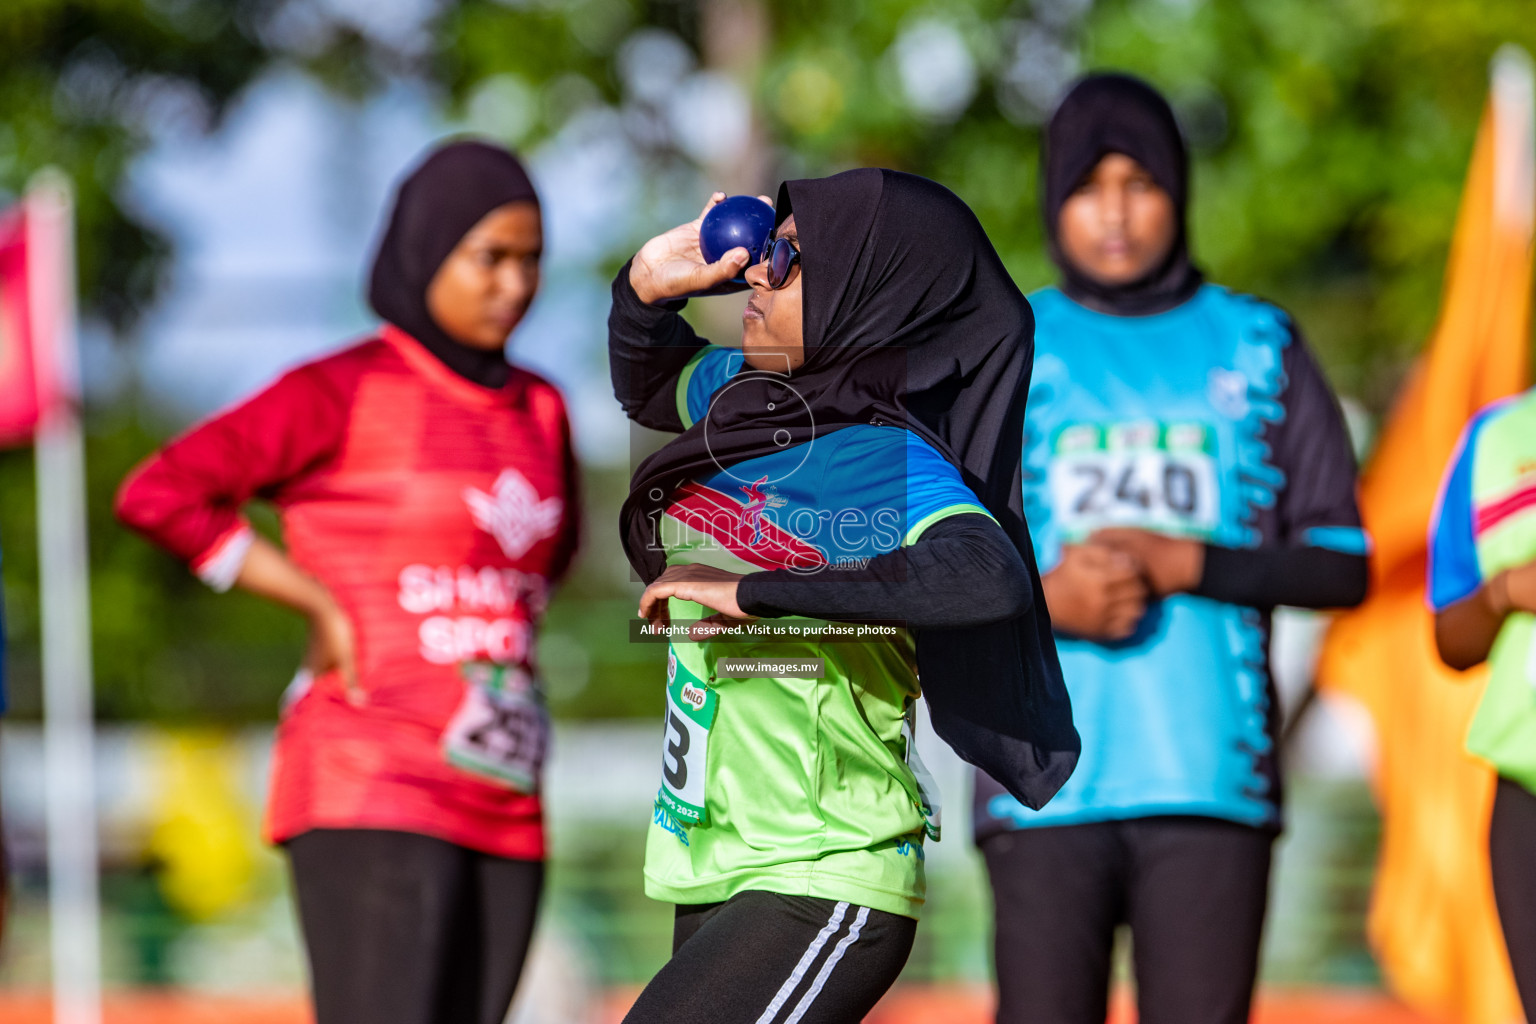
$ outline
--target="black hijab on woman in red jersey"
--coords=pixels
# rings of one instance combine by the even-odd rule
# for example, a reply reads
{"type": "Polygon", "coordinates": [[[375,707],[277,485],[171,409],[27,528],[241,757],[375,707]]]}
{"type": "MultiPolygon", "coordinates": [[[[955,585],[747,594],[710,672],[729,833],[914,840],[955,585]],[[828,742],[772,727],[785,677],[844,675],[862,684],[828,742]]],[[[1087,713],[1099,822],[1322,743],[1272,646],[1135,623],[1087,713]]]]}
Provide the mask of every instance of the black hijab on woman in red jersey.
{"type": "Polygon", "coordinates": [[[1043,148],[1043,211],[1050,256],[1062,273],[1062,291],[1076,302],[1101,312],[1127,316],[1148,315],[1172,309],[1193,297],[1204,277],[1191,262],[1187,248],[1188,158],[1185,143],[1170,105],[1156,89],[1140,79],[1120,73],[1098,73],[1083,78],[1068,92],[1049,122],[1043,148]],[[1118,153],[1134,159],[1171,198],[1176,209],[1177,236],[1166,258],[1141,279],[1122,285],[1104,285],[1077,268],[1063,253],[1059,241],[1059,216],[1064,203],[1107,154],[1118,153]]]}
{"type": "Polygon", "coordinates": [[[437,323],[427,308],[426,291],[437,271],[467,233],[487,214],[506,204],[521,201],[538,203],[537,195],[522,163],[509,151],[484,141],[460,140],[440,146],[400,184],[373,263],[368,292],[369,304],[379,316],[415,339],[455,373],[485,387],[501,387],[509,379],[510,369],[503,350],[479,350],[454,340],[437,323]]]}
{"type": "Polygon", "coordinates": [[[661,574],[667,562],[657,540],[660,519],[680,482],[783,449],[785,435],[798,445],[847,427],[875,423],[902,426],[920,435],[952,464],[1009,536],[1031,571],[1034,605],[1022,618],[979,627],[917,632],[917,660],[935,731],[964,758],[986,771],[1029,806],[1041,807],[1070,775],[1080,748],[1061,675],[1022,508],[1021,465],[1024,405],[1033,357],[1033,315],[971,210],[951,192],[928,179],[889,170],[859,169],[826,178],[785,182],[775,207],[779,223],[794,213],[801,255],[804,364],[788,375],[742,369],[715,398],[707,415],[638,467],[621,514],[621,536],[630,562],[647,583],[661,574]]]}

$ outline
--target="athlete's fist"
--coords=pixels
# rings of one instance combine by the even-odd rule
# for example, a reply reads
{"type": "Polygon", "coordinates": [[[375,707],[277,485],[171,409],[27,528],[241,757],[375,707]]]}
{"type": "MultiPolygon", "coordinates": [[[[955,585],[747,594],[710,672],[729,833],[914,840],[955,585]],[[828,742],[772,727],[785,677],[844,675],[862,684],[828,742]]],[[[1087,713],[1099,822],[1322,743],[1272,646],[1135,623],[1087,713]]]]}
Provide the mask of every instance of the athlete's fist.
{"type": "Polygon", "coordinates": [[[732,248],[713,264],[706,263],[699,246],[700,227],[704,214],[727,197],[723,192],[716,192],[710,197],[697,218],[650,239],[632,259],[629,276],[631,285],[642,302],[653,304],[716,290],[744,290],[739,286],[733,289],[727,284],[744,270],[750,256],[745,247],[732,248]]]}
{"type": "Polygon", "coordinates": [[[1042,577],[1042,585],[1053,626],[1060,631],[1090,640],[1109,641],[1123,640],[1134,632],[1146,609],[1148,589],[1139,564],[1132,557],[1104,546],[1090,543],[1064,546],[1061,559],[1056,568],[1042,577]]]}
{"type": "Polygon", "coordinates": [[[1204,545],[1198,541],[1133,528],[1110,528],[1096,531],[1090,536],[1090,542],[1124,554],[1138,563],[1153,594],[1158,597],[1192,590],[1199,584],[1204,564],[1204,545]]]}

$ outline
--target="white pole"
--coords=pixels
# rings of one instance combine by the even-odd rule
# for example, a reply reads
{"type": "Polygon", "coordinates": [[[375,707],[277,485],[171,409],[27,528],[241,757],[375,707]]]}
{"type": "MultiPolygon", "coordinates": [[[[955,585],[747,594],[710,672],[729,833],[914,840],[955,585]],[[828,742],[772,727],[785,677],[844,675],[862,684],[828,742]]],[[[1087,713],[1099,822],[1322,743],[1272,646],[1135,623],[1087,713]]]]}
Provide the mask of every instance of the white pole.
{"type": "Polygon", "coordinates": [[[44,172],[34,179],[27,196],[28,271],[34,362],[38,368],[40,398],[61,387],[66,400],[46,406],[35,439],[41,614],[47,828],[54,1020],[59,1024],[101,1024],[101,1000],[97,838],[93,778],[93,706],[83,448],[79,421],[72,195],[68,180],[59,172],[44,172]]]}
{"type": "Polygon", "coordinates": [[[1491,63],[1491,89],[1495,127],[1495,213],[1498,218],[1523,232],[1530,232],[1536,215],[1536,68],[1529,53],[1511,42],[1500,47],[1491,63]]]}

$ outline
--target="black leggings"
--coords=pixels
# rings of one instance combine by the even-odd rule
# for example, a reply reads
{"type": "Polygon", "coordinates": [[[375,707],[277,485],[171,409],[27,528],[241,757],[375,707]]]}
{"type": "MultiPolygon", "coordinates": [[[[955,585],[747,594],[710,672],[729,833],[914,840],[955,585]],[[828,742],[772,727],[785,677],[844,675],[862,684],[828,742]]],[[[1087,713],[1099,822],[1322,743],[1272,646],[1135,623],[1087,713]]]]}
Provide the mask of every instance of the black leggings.
{"type": "Polygon", "coordinates": [[[752,890],[720,903],[677,907],[672,958],[646,987],[624,1019],[629,1024],[858,1024],[895,981],[910,954],[916,929],[916,920],[844,902],[752,890]]]}
{"type": "Polygon", "coordinates": [[[1140,1024],[1242,1024],[1247,1021],[1256,974],[1273,840],[1273,833],[1211,818],[1155,817],[1128,821],[1031,828],[997,834],[981,844],[994,892],[998,1024],[1103,1024],[1106,1017],[1115,927],[1126,922],[1131,930],[1140,1024]]]}
{"type": "Polygon", "coordinates": [[[426,836],[384,830],[328,829],[309,831],[285,843],[292,869],[300,919],[310,965],[317,1024],[502,1024],[517,984],[532,932],[544,874],[544,863],[495,857],[426,836]]]}
{"type": "Polygon", "coordinates": [[[1518,783],[1502,777],[1498,780],[1489,833],[1489,848],[1495,901],[1518,991],[1528,1018],[1536,1011],[1536,869],[1536,797],[1518,783]]]}

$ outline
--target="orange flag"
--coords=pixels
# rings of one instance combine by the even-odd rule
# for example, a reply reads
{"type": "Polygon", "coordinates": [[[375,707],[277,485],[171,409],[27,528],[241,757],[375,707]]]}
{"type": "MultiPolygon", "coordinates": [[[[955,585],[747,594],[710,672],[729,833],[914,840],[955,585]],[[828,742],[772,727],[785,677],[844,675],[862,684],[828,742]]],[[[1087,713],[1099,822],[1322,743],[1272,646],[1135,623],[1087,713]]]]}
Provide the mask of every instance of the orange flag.
{"type": "Polygon", "coordinates": [[[1419,1011],[1466,1024],[1506,1024],[1523,1019],[1493,901],[1486,842],[1494,784],[1493,770],[1464,752],[1464,738],[1486,681],[1485,670],[1457,673],[1443,666],[1434,650],[1432,617],[1425,600],[1426,542],[1438,484],[1464,425],[1480,407],[1529,386],[1532,270],[1532,209],[1536,196],[1531,60],[1521,51],[1506,49],[1494,60],[1492,92],[1479,129],[1452,243],[1439,322],[1428,346],[1398,400],[1361,479],[1361,511],[1374,541],[1371,596],[1361,607],[1340,617],[1330,629],[1317,672],[1320,688],[1354,697],[1368,710],[1376,729],[1375,795],[1383,818],[1382,844],[1367,930],[1379,963],[1393,992],[1419,1011]]]}

